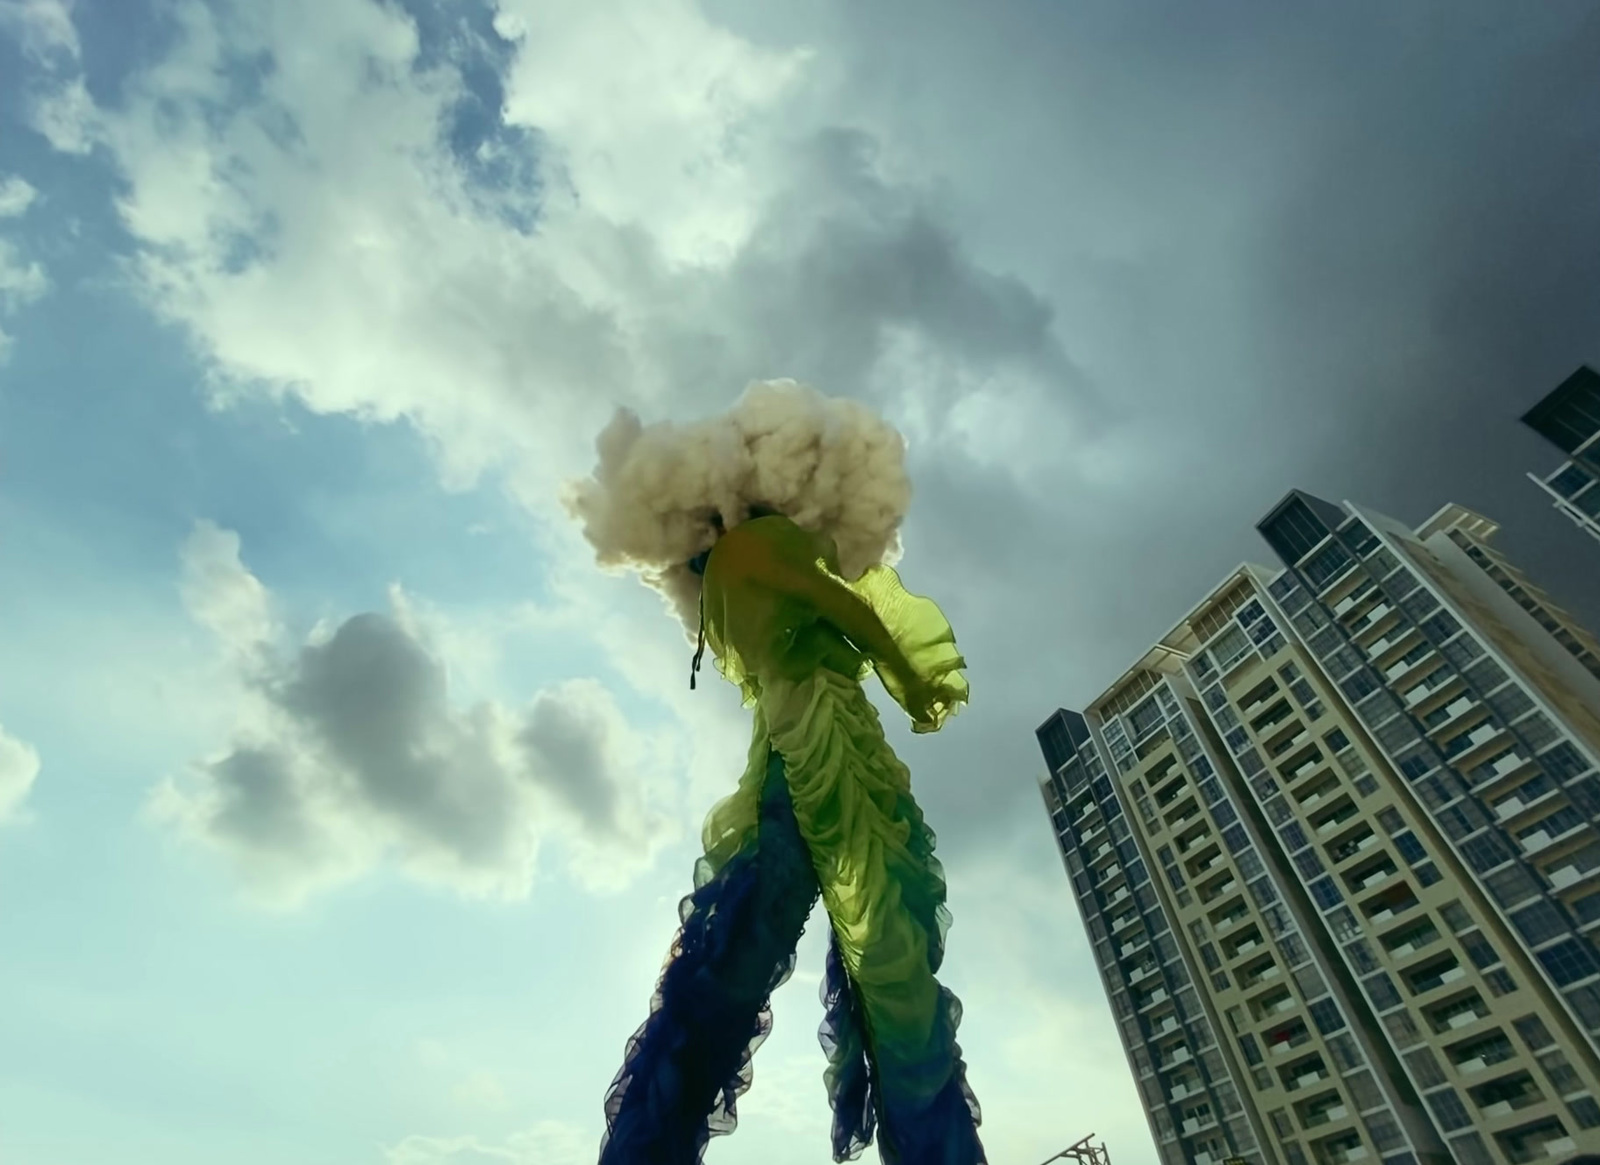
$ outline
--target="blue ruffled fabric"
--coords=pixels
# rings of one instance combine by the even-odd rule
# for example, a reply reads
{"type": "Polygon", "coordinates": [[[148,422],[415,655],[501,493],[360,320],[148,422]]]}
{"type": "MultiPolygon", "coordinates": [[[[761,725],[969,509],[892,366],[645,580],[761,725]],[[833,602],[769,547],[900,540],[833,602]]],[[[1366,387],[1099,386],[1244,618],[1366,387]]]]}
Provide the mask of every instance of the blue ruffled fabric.
{"type": "Polygon", "coordinates": [[[853,986],[839,956],[837,944],[831,936],[821,994],[825,1015],[818,1037],[829,1063],[825,1079],[833,1112],[832,1147],[834,1162],[854,1161],[873,1140],[877,1119],[871,1066],[862,1014],[853,986]]]}
{"type": "Polygon", "coordinates": [[[600,1165],[697,1165],[711,1136],[729,1134],[737,1124],[736,1101],[750,1086],[752,1056],[771,1029],[770,994],[792,974],[795,949],[820,890],[788,798],[782,760],[775,752],[768,763],[758,841],[715,872],[697,865],[697,889],[679,906],[682,926],[653,998],[650,1016],[629,1043],[624,1062],[607,1095],[607,1131],[600,1152],[600,1165]]]}
{"type": "MultiPolygon", "coordinates": [[[[695,890],[680,903],[681,928],[655,991],[649,1017],[629,1042],[622,1067],[608,1091],[600,1165],[699,1165],[710,1138],[732,1132],[737,1122],[736,1101],[751,1085],[753,1055],[771,1030],[770,994],[792,974],[799,937],[821,891],[788,794],[782,758],[774,751],[768,760],[756,840],[717,870],[697,862],[695,890]]],[[[818,1034],[829,1063],[825,1078],[833,1111],[832,1146],[835,1162],[854,1160],[877,1138],[883,1165],[985,1165],[976,1129],[981,1117],[954,1037],[962,1010],[953,993],[941,988],[936,1030],[926,1062],[897,1065],[881,1079],[862,1003],[831,938],[821,997],[826,1015],[818,1034]]],[[[940,899],[905,904],[929,928],[929,964],[937,969],[948,919],[940,899]]]]}

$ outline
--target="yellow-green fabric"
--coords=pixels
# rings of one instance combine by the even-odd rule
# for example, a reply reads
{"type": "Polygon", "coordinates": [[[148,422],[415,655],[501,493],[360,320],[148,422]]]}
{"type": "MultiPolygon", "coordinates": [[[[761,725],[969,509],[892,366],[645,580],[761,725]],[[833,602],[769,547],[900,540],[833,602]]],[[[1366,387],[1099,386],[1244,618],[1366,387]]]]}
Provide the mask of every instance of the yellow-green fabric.
{"type": "Polygon", "coordinates": [[[939,1031],[939,985],[935,981],[947,922],[943,873],[933,855],[934,839],[912,797],[909,772],[885,740],[880,719],[861,685],[878,663],[827,622],[803,595],[819,579],[855,593],[880,617],[901,657],[897,667],[876,667],[887,689],[923,732],[937,730],[969,695],[950,625],[933,602],[907,593],[893,570],[878,566],[853,583],[839,577],[831,545],[783,518],[761,518],[731,531],[712,553],[705,576],[705,635],[723,675],[740,686],[755,715],[748,765],[736,791],[713,809],[705,824],[702,884],[755,839],[769,749],[781,755],[800,831],[808,845],[845,968],[860,991],[880,1066],[902,1081],[923,1072],[918,1091],[932,1096],[949,1078],[951,1031],[939,1031]],[[779,591],[738,569],[739,555],[756,550],[777,552],[787,564],[812,572],[806,586],[779,591]]]}

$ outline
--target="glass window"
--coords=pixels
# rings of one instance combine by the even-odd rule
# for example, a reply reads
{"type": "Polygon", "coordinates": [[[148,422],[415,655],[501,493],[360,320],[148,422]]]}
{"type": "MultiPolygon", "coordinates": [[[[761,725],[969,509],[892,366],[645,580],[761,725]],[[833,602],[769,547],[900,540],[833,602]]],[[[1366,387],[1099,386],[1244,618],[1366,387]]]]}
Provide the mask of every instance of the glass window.
{"type": "Polygon", "coordinates": [[[1366,940],[1360,939],[1344,947],[1349,963],[1358,975],[1364,975],[1380,969],[1380,965],[1377,960],[1374,953],[1366,940]]]}
{"type": "Polygon", "coordinates": [[[1319,1032],[1326,1036],[1345,1028],[1345,1020],[1336,1003],[1330,998],[1310,1004],[1308,1009],[1319,1032]]]}
{"type": "Polygon", "coordinates": [[[1314,879],[1326,871],[1315,850],[1307,848],[1294,855],[1294,862],[1301,876],[1307,880],[1314,879]]]}
{"type": "Polygon", "coordinates": [[[1579,1090],[1583,1087],[1582,1080],[1561,1051],[1553,1051],[1537,1057],[1541,1066],[1558,1095],[1566,1095],[1579,1090]]]}
{"type": "Polygon", "coordinates": [[[1508,844],[1497,833],[1488,833],[1462,842],[1460,848],[1463,857],[1477,872],[1484,873],[1506,863],[1514,856],[1508,844]]]}
{"type": "Polygon", "coordinates": [[[1401,1010],[1389,1013],[1381,1018],[1395,1045],[1400,1048],[1409,1048],[1421,1042],[1421,1036],[1409,1011],[1401,1010]]]}
{"type": "Polygon", "coordinates": [[[1333,881],[1331,877],[1324,877],[1309,884],[1308,888],[1312,897],[1321,908],[1326,910],[1338,905],[1343,900],[1343,896],[1333,881]]]}
{"type": "Polygon", "coordinates": [[[1518,910],[1510,915],[1510,920],[1529,945],[1534,946],[1568,934],[1570,928],[1561,913],[1548,901],[1538,901],[1518,910]]]}
{"type": "Polygon", "coordinates": [[[1445,1089],[1428,1095],[1424,1098],[1441,1129],[1447,1132],[1468,1127],[1473,1122],[1454,1089],[1445,1089]]]}
{"type": "Polygon", "coordinates": [[[1239,853],[1249,846],[1249,839],[1242,825],[1235,824],[1222,831],[1222,840],[1231,853],[1239,853]]]}
{"type": "Polygon", "coordinates": [[[1580,1128],[1588,1129],[1600,1127],[1600,1107],[1592,1097],[1582,1096],[1568,1102],[1568,1107],[1574,1119],[1580,1128]]]}
{"type": "Polygon", "coordinates": [[[1277,892],[1269,877],[1264,876],[1248,883],[1248,889],[1258,905],[1264,907],[1276,901],[1278,897],[1277,892]]]}
{"type": "Polygon", "coordinates": [[[1486,972],[1484,978],[1493,995],[1502,996],[1510,994],[1517,989],[1516,982],[1504,968],[1495,968],[1486,972]]]}
{"type": "Polygon", "coordinates": [[[1543,888],[1522,865],[1513,865],[1485,877],[1484,883],[1498,903],[1505,908],[1514,907],[1531,897],[1543,894],[1543,888]]]}
{"type": "Polygon", "coordinates": [[[1440,908],[1441,915],[1452,931],[1458,934],[1474,926],[1471,916],[1459,901],[1451,901],[1440,908]]]}
{"type": "Polygon", "coordinates": [[[1565,987],[1600,972],[1592,948],[1582,940],[1574,938],[1537,953],[1537,957],[1559,987],[1565,987]]]}
{"type": "Polygon", "coordinates": [[[1562,782],[1583,773],[1588,767],[1587,763],[1572,745],[1565,741],[1538,756],[1539,761],[1546,771],[1562,782]]]}
{"type": "Polygon", "coordinates": [[[1413,864],[1426,860],[1428,855],[1421,843],[1412,832],[1406,831],[1395,835],[1394,839],[1395,845],[1400,854],[1405,861],[1413,864]]]}
{"type": "Polygon", "coordinates": [[[1320,591],[1322,587],[1349,567],[1354,561],[1346,549],[1337,543],[1330,543],[1306,562],[1302,570],[1304,576],[1313,589],[1320,591]]]}
{"type": "Polygon", "coordinates": [[[1513,1025],[1519,1036],[1530,1050],[1536,1052],[1553,1045],[1555,1041],[1539,1016],[1531,1014],[1514,1021],[1513,1025]]]}
{"type": "Polygon", "coordinates": [[[1437,884],[1443,878],[1431,860],[1418,863],[1413,868],[1413,872],[1420,885],[1425,888],[1437,884]]]}
{"type": "Polygon", "coordinates": [[[1480,933],[1475,931],[1461,937],[1461,941],[1468,956],[1475,966],[1482,970],[1500,962],[1500,957],[1488,940],[1480,933]]]}
{"type": "Polygon", "coordinates": [[[1291,822],[1282,826],[1279,832],[1281,838],[1287,851],[1292,854],[1307,847],[1309,842],[1301,825],[1297,822],[1291,822]]]}
{"type": "Polygon", "coordinates": [[[1421,1048],[1406,1054],[1405,1059],[1419,1087],[1425,1090],[1447,1083],[1447,1077],[1434,1054],[1429,1048],[1421,1048]]]}
{"type": "Polygon", "coordinates": [[[1451,1154],[1458,1165],[1494,1165],[1496,1159],[1490,1155],[1481,1137],[1476,1133],[1468,1133],[1452,1139],[1449,1143],[1451,1154]]]}
{"type": "Polygon", "coordinates": [[[1403,1001],[1393,983],[1387,974],[1381,972],[1362,981],[1366,993],[1379,1013],[1385,1012],[1401,1005],[1403,1001]]]}

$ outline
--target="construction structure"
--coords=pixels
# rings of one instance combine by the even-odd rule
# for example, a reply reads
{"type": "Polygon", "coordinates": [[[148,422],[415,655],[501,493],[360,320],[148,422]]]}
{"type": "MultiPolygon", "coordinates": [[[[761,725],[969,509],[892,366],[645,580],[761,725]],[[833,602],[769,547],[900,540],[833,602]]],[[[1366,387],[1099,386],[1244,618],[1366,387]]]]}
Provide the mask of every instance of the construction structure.
{"type": "Polygon", "coordinates": [[[1600,849],[1600,645],[1492,548],[1493,522],[1451,505],[1415,529],[1355,506],[1294,491],[1257,525],[1282,565],[1238,567],[1107,690],[1080,711],[1057,710],[1036,733],[1049,770],[1042,792],[1163,1165],[1219,1165],[1232,1157],[1263,1165],[1337,1165],[1365,1159],[1392,1165],[1520,1165],[1600,1149],[1600,849]]]}

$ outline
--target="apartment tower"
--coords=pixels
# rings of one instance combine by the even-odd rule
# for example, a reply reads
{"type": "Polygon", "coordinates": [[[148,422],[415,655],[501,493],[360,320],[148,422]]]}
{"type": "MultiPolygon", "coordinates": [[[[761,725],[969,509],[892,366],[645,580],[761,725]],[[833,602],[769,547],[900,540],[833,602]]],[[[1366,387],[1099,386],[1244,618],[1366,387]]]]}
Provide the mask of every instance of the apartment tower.
{"type": "Polygon", "coordinates": [[[1584,365],[1524,415],[1523,422],[1569,456],[1567,461],[1543,478],[1530,473],[1529,477],[1552,498],[1555,508],[1600,541],[1600,374],[1584,365]]]}
{"type": "Polygon", "coordinates": [[[1460,507],[1447,507],[1415,530],[1350,504],[1338,505],[1295,491],[1257,525],[1282,566],[1240,566],[1111,687],[1080,712],[1058,710],[1037,732],[1049,770],[1042,792],[1163,1163],[1211,1165],[1229,1156],[1274,1165],[1518,1163],[1600,1148],[1600,892],[1600,685],[1593,640],[1492,549],[1493,523],[1460,507]]]}

